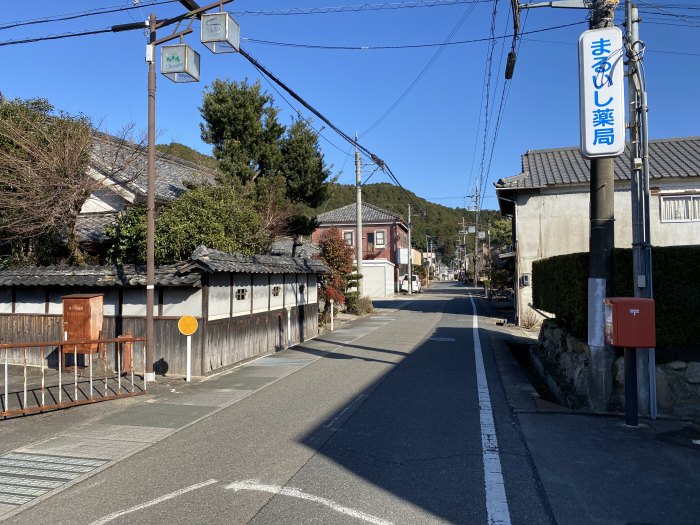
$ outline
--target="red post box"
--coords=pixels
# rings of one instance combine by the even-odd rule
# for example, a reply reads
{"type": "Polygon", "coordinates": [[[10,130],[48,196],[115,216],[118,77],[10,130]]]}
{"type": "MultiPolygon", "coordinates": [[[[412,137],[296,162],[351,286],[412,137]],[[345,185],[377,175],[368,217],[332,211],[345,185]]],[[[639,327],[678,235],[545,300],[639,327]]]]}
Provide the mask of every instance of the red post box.
{"type": "Polygon", "coordinates": [[[605,334],[606,342],[613,346],[631,348],[652,348],[656,346],[655,307],[654,299],[626,297],[605,298],[605,334]]]}

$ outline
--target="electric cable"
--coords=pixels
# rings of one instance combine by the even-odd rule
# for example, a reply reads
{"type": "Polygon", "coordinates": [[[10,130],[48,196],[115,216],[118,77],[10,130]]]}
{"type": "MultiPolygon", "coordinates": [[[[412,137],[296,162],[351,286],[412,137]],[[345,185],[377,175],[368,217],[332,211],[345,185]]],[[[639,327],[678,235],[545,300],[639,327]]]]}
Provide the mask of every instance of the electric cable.
{"type": "Polygon", "coordinates": [[[86,36],[114,32],[110,27],[106,29],[94,30],[72,33],[66,33],[58,35],[52,35],[30,38],[19,40],[9,40],[0,42],[0,47],[12,45],[23,44],[54,40],[69,38],[86,36]]]}
{"type": "Polygon", "coordinates": [[[425,213],[398,180],[389,166],[375,154],[345,133],[336,126],[327,118],[268,70],[242,48],[239,48],[239,54],[247,60],[262,73],[278,85],[307,109],[320,119],[345,140],[356,147],[367,156],[383,171],[390,177],[399,188],[401,188],[408,198],[421,213],[425,213]]]}
{"type": "Polygon", "coordinates": [[[491,85],[493,58],[496,42],[495,36],[497,9],[497,0],[494,0],[492,12],[490,33],[492,38],[487,52],[486,67],[487,71],[485,83],[485,100],[484,123],[483,144],[477,188],[481,187],[483,183],[484,169],[487,146],[488,138],[491,85]]]}
{"type": "MultiPolygon", "coordinates": [[[[336,46],[316,44],[308,44],[284,42],[265,40],[250,38],[245,38],[242,40],[255,44],[310,49],[353,51],[394,50],[399,49],[412,49],[460,45],[485,42],[491,41],[491,37],[485,37],[481,38],[449,42],[421,44],[388,45],[380,46],[336,46]]],[[[579,21],[535,30],[520,34],[533,34],[576,26],[586,23],[585,21],[579,21]]],[[[514,35],[510,33],[502,36],[496,36],[495,39],[503,39],[512,38],[514,35]]]]}
{"type": "Polygon", "coordinates": [[[155,6],[169,3],[178,2],[178,0],[152,0],[146,4],[139,4],[131,6],[111,6],[80,12],[68,13],[51,17],[47,17],[23,20],[8,23],[0,25],[0,30],[4,30],[9,29],[26,26],[65,21],[92,16],[108,14],[128,11],[145,7],[155,6]]]}
{"type": "Polygon", "coordinates": [[[657,5],[651,3],[646,0],[638,0],[643,4],[659,11],[669,16],[675,17],[683,19],[685,19],[690,18],[684,15],[679,15],[672,13],[669,12],[662,8],[657,5]]]}
{"type": "Polygon", "coordinates": [[[283,16],[306,15],[355,12],[406,9],[450,6],[462,4],[472,4],[489,2],[491,0],[424,0],[420,1],[395,3],[373,4],[366,4],[326,7],[310,8],[303,9],[297,8],[286,10],[250,11],[240,11],[232,12],[233,15],[240,16],[283,16]]]}
{"type": "MultiPolygon", "coordinates": [[[[261,74],[270,87],[282,98],[297,115],[301,119],[301,111],[297,108],[285,97],[283,93],[278,90],[275,84],[271,82],[267,76],[263,74],[261,70],[254,66],[261,74]]],[[[321,131],[312,125],[310,119],[305,119],[307,125],[316,132],[318,136],[322,138],[331,145],[342,153],[351,156],[349,152],[347,154],[344,150],[322,134],[321,131]]]]}
{"type": "MultiPolygon", "coordinates": [[[[367,135],[389,116],[408,95],[418,83],[437,60],[446,47],[444,45],[439,47],[419,74],[387,110],[371,125],[362,132],[363,136],[367,135]]],[[[474,5],[470,5],[465,11],[462,16],[453,27],[443,43],[449,42],[461,27],[474,10],[474,5]]]]}

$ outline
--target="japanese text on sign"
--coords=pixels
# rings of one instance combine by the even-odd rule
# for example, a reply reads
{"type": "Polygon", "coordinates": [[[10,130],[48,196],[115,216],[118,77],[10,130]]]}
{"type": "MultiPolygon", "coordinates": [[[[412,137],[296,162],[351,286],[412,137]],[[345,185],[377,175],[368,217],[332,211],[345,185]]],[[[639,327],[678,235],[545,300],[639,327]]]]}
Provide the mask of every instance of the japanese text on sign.
{"type": "Polygon", "coordinates": [[[584,32],[579,39],[579,76],[580,96],[581,150],[584,157],[590,158],[619,156],[623,151],[625,144],[625,119],[622,33],[618,27],[595,29],[584,32]]]}

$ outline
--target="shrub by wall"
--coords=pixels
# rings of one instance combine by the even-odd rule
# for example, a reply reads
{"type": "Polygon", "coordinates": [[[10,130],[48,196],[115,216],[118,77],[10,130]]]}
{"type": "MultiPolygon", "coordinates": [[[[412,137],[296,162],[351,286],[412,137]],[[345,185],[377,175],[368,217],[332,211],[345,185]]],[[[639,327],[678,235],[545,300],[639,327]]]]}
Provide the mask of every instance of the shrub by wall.
{"type": "Polygon", "coordinates": [[[533,262],[532,281],[533,305],[538,309],[555,314],[558,321],[577,337],[584,338],[587,332],[587,295],[588,253],[577,253],[553,257],[533,262]]]}
{"type": "MultiPolygon", "coordinates": [[[[683,349],[700,346],[698,338],[700,331],[700,246],[684,246],[680,247],[653,247],[653,287],[656,309],[657,347],[665,349],[683,349]]],[[[587,300],[588,252],[554,257],[534,262],[532,276],[533,304],[536,308],[555,314],[558,320],[580,339],[587,338],[587,300]]],[[[614,255],[614,296],[633,296],[632,249],[616,249],[614,255]]]]}

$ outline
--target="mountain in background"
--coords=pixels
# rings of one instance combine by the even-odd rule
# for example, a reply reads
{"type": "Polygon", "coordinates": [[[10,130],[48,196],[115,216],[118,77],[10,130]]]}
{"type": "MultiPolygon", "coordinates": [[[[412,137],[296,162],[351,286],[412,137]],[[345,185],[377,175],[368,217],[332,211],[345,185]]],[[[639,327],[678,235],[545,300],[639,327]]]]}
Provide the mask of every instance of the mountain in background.
{"type": "Polygon", "coordinates": [[[203,154],[189,147],[179,143],[173,142],[169,144],[157,144],[155,149],[161,152],[183,160],[202,165],[213,170],[218,169],[218,162],[214,157],[203,154]]]}

